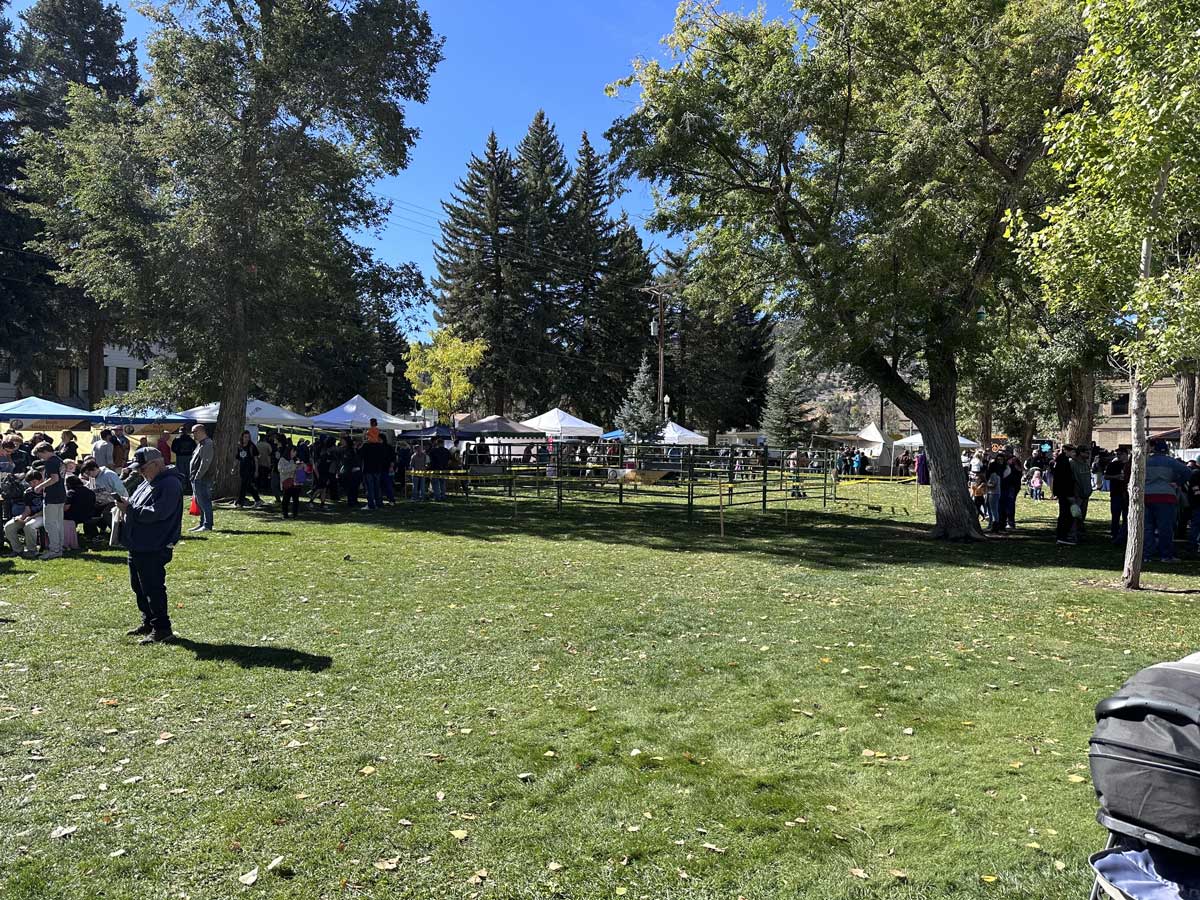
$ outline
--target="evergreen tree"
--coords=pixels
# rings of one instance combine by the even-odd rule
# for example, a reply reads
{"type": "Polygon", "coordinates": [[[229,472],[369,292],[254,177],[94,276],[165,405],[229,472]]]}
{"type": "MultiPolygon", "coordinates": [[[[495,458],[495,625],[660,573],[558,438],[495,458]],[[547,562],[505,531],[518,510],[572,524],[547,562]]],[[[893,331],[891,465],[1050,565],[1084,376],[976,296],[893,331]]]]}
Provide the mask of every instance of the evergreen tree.
{"type": "MultiPolygon", "coordinates": [[[[24,25],[20,37],[20,72],[15,97],[18,118],[23,126],[43,135],[67,123],[67,93],[74,84],[93,90],[110,100],[136,97],[139,82],[134,41],[124,41],[124,18],[118,6],[95,0],[39,0],[22,15],[24,25]]],[[[119,338],[111,315],[81,289],[61,286],[48,295],[47,315],[59,321],[72,323],[72,328],[57,332],[54,340],[41,347],[44,365],[51,370],[61,364],[60,351],[65,345],[76,359],[86,362],[91,406],[100,406],[105,383],[104,348],[109,339],[119,338]]]]}
{"type": "Polygon", "coordinates": [[[639,442],[654,442],[660,438],[665,424],[660,414],[657,403],[657,387],[652,373],[648,355],[643,354],[639,368],[615,417],[616,426],[625,433],[626,440],[635,440],[639,442]]]}
{"type": "Polygon", "coordinates": [[[476,372],[491,411],[505,415],[527,379],[540,376],[541,362],[529,363],[528,347],[541,344],[538,330],[543,323],[532,321],[526,258],[522,250],[525,200],[512,155],[500,147],[494,132],[490,133],[483,157],[472,156],[465,177],[458,182],[453,199],[442,203],[446,216],[441,225],[442,239],[435,247],[437,303],[437,322],[452,327],[465,340],[482,339],[490,349],[476,372]]]}
{"type": "Polygon", "coordinates": [[[39,0],[22,15],[24,26],[20,37],[21,71],[18,99],[22,124],[40,133],[65,124],[67,91],[73,85],[81,85],[96,90],[110,99],[136,96],[139,82],[134,40],[124,40],[124,17],[117,3],[106,4],[98,0],[39,0]]]}
{"type": "Polygon", "coordinates": [[[815,397],[812,381],[794,356],[774,369],[766,394],[766,403],[762,419],[763,430],[767,436],[769,444],[780,447],[797,447],[814,433],[818,420],[813,404],[815,397]]]}
{"type": "MultiPolygon", "coordinates": [[[[553,125],[540,109],[516,149],[515,160],[522,191],[520,240],[516,247],[525,276],[527,312],[526,346],[520,349],[526,359],[533,358],[536,365],[524,369],[537,371],[540,377],[523,379],[518,392],[525,405],[539,410],[558,400],[561,379],[557,377],[562,367],[553,357],[562,346],[562,293],[569,269],[576,262],[570,258],[566,241],[567,227],[567,190],[571,175],[564,150],[553,125]]],[[[504,353],[505,349],[493,347],[492,353],[504,353]]]]}
{"type": "Polygon", "coordinates": [[[33,357],[46,343],[46,317],[39,309],[52,288],[47,274],[49,260],[26,250],[26,245],[35,235],[34,223],[19,208],[20,198],[15,186],[22,162],[18,144],[20,125],[17,115],[16,80],[20,71],[11,23],[4,15],[9,0],[0,0],[0,320],[3,324],[4,339],[0,351],[10,366],[25,379],[32,374],[33,357]]]}
{"type": "Polygon", "coordinates": [[[652,267],[635,229],[623,218],[614,222],[608,214],[613,200],[610,173],[583,132],[568,195],[567,252],[571,262],[564,284],[561,327],[566,362],[563,368],[562,395],[567,404],[588,420],[608,420],[621,404],[625,384],[635,371],[646,340],[646,328],[655,302],[641,290],[651,277],[652,267]]]}

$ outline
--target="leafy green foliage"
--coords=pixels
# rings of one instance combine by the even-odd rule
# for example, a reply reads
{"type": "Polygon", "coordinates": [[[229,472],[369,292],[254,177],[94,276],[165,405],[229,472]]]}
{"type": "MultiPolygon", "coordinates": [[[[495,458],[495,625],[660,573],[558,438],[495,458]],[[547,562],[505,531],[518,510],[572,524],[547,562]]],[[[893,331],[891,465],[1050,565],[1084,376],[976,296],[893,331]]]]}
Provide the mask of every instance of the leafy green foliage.
{"type": "Polygon", "coordinates": [[[472,374],[479,369],[487,351],[487,343],[481,339],[465,340],[455,334],[452,329],[443,328],[433,332],[430,344],[414,342],[410,345],[405,376],[412,388],[416,402],[422,407],[437,410],[443,422],[449,424],[455,412],[469,403],[475,390],[472,374]]]}
{"type": "Polygon", "coordinates": [[[659,189],[656,226],[695,235],[699,272],[732,299],[766,305],[803,321],[815,340],[811,351],[832,366],[852,366],[914,420],[929,440],[940,532],[959,537],[975,534],[966,488],[960,484],[954,417],[960,365],[985,345],[979,313],[999,305],[999,283],[1024,276],[1011,264],[1002,226],[1005,211],[1038,200],[1046,189],[1043,131],[1048,109],[1056,105],[1082,39],[1072,0],[1015,0],[1007,3],[815,2],[787,21],[721,11],[707,2],[684,2],[667,43],[670,61],[640,60],[622,85],[638,87],[637,107],[608,132],[626,170],[651,180],[659,189]]]}

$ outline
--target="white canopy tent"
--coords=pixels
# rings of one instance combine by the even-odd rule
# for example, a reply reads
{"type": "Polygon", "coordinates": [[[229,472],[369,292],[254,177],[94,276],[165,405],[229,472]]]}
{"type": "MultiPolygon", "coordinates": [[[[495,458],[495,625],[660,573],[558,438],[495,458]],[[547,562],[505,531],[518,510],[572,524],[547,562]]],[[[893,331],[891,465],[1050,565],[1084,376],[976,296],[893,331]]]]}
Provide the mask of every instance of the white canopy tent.
{"type": "MultiPolygon", "coordinates": [[[[282,427],[307,428],[312,426],[312,420],[282,407],[253,398],[248,398],[246,406],[246,423],[270,427],[282,427]]],[[[215,402],[180,412],[178,415],[186,419],[207,424],[217,422],[220,410],[220,402],[215,402]]]]}
{"type": "MultiPolygon", "coordinates": [[[[916,433],[908,437],[894,442],[893,446],[903,448],[916,448],[925,446],[921,433],[916,433]]],[[[977,442],[972,440],[959,434],[958,439],[960,449],[978,449],[981,445],[977,442]]]]}
{"type": "Polygon", "coordinates": [[[854,444],[875,461],[873,465],[886,467],[891,465],[893,455],[892,450],[893,442],[884,435],[876,424],[872,422],[859,431],[855,437],[854,444]]]}
{"type": "Polygon", "coordinates": [[[559,438],[600,438],[603,433],[603,429],[576,417],[556,407],[544,413],[521,423],[545,434],[559,438]]]}
{"type": "Polygon", "coordinates": [[[660,443],[666,444],[679,445],[707,446],[709,441],[706,437],[681,426],[672,421],[668,421],[664,427],[660,443]]]}
{"type": "Polygon", "coordinates": [[[311,418],[310,422],[313,427],[334,430],[362,430],[370,427],[370,419],[375,418],[379,428],[397,430],[410,430],[423,427],[423,423],[409,420],[389,415],[372,404],[360,395],[356,395],[338,407],[311,418]]]}

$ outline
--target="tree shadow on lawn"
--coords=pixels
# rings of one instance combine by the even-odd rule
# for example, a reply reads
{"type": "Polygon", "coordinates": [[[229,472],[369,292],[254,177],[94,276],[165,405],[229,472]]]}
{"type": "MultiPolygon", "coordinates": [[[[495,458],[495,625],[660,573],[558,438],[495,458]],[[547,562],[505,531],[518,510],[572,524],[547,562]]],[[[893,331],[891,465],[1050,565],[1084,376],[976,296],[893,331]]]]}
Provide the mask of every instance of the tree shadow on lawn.
{"type": "MultiPolygon", "coordinates": [[[[716,512],[697,512],[695,525],[687,524],[686,509],[674,506],[571,504],[557,513],[552,500],[537,505],[523,499],[514,522],[510,501],[474,498],[469,502],[411,505],[363,517],[343,519],[377,528],[420,531],[485,542],[506,541],[528,537],[557,542],[583,541],[673,552],[730,553],[825,569],[863,569],[901,565],[976,568],[986,564],[1038,569],[1043,567],[1099,570],[1119,576],[1124,549],[1113,546],[1099,528],[1082,545],[1066,548],[1056,546],[1053,525],[1039,521],[1015,532],[973,543],[949,543],[929,538],[930,524],[809,507],[790,511],[788,525],[778,507],[765,512],[742,509],[726,515],[726,537],[720,538],[716,512]]],[[[1194,563],[1172,571],[1191,572],[1194,563]]]]}
{"type": "Polygon", "coordinates": [[[192,640],[178,635],[172,644],[193,652],[199,661],[232,662],[243,668],[273,668],[290,671],[301,671],[320,672],[332,667],[333,660],[331,656],[313,654],[285,647],[253,646],[228,643],[217,644],[192,640]]]}

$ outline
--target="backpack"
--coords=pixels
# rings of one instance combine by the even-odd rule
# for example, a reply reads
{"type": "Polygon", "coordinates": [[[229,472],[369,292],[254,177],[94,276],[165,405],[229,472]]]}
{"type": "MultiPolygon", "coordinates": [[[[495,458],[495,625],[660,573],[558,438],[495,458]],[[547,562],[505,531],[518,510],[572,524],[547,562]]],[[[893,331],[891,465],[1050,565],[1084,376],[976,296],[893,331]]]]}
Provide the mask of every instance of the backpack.
{"type": "Polygon", "coordinates": [[[25,484],[22,478],[14,473],[2,473],[0,476],[0,499],[11,501],[21,500],[25,492],[25,484]]]}

